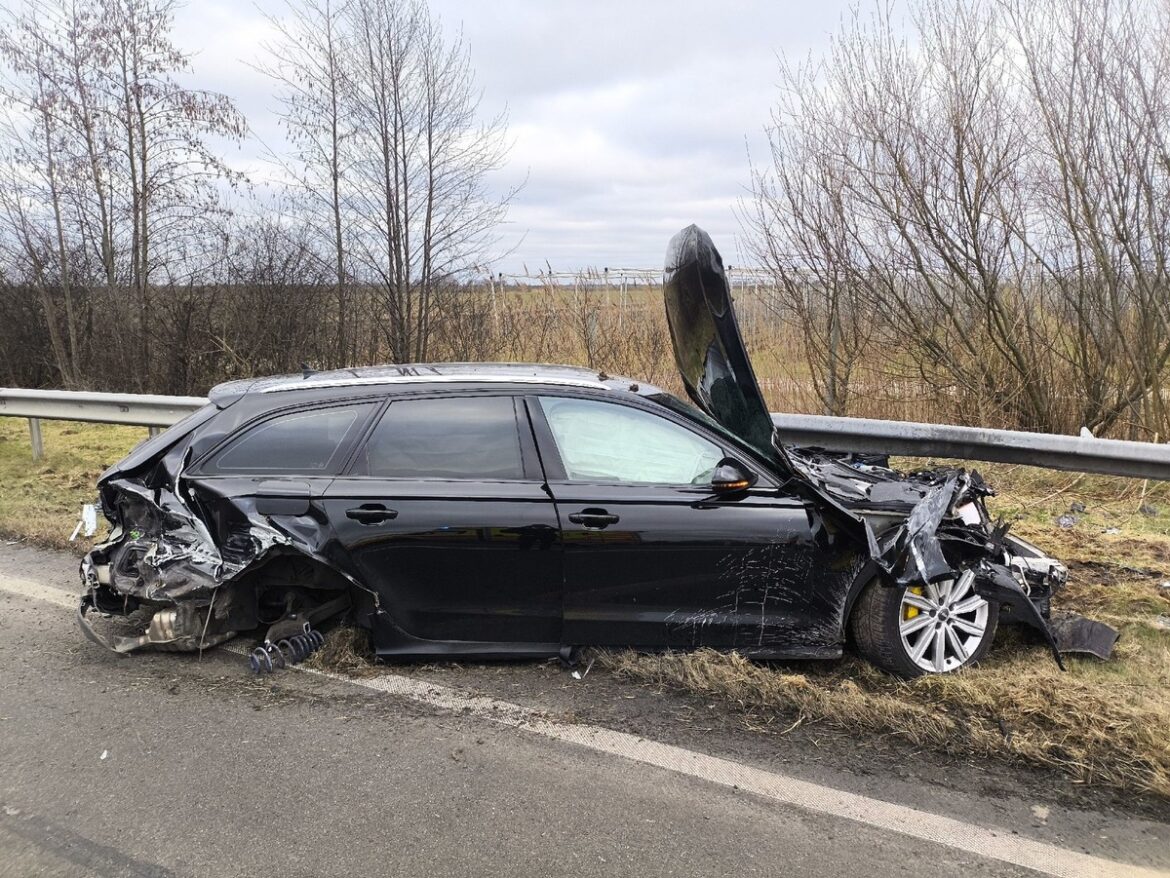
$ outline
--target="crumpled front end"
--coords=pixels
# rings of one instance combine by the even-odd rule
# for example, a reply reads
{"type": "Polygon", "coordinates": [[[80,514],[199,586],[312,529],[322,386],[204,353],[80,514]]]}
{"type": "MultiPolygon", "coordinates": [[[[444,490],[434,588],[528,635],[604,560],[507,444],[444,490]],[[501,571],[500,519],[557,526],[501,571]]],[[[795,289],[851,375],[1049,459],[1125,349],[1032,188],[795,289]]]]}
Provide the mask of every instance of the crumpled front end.
{"type": "Polygon", "coordinates": [[[1067,567],[1023,539],[1007,534],[1008,524],[992,522],[985,500],[994,493],[977,471],[945,467],[902,473],[890,468],[886,457],[842,454],[777,445],[799,479],[860,525],[873,563],[888,584],[904,587],[924,586],[971,574],[974,593],[999,605],[1002,618],[1035,628],[1048,644],[1062,668],[1061,653],[1087,653],[1107,660],[1119,635],[1112,627],[1072,613],[1051,614],[1051,598],[1067,582],[1067,567]]]}
{"type": "Polygon", "coordinates": [[[833,453],[788,445],[777,435],[740,333],[723,262],[708,234],[691,225],[672,237],[666,254],[664,288],[666,314],[679,371],[690,398],[701,409],[757,451],[771,458],[810,504],[830,515],[869,552],[868,576],[879,575],[884,585],[918,588],[973,575],[975,594],[1000,605],[1002,615],[1038,629],[1060,663],[1060,652],[1079,651],[1107,658],[1118,635],[1111,627],[1069,614],[1052,620],[1049,600],[1068,575],[1063,565],[1023,541],[1006,535],[1007,526],[992,524],[983,501],[992,493],[978,473],[944,467],[905,474],[891,469],[885,456],[833,453]]]}

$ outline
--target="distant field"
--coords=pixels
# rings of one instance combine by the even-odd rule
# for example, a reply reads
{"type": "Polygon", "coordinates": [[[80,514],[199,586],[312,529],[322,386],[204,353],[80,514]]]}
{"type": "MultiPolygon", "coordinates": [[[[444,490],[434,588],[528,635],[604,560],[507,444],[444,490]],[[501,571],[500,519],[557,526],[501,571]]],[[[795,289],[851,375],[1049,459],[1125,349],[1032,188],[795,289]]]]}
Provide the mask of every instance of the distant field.
{"type": "MultiPolygon", "coordinates": [[[[1014,529],[1070,565],[1070,583],[1056,601],[1057,608],[1079,611],[1121,628],[1122,638],[1113,662],[1068,658],[1069,672],[1061,673],[1043,647],[1003,627],[998,647],[980,669],[903,684],[875,671],[857,659],[820,663],[761,664],[710,652],[656,656],[613,653],[602,656],[610,671],[647,684],[686,688],[740,713],[764,729],[780,732],[794,723],[822,723],[866,734],[890,734],[922,746],[964,756],[986,757],[1056,768],[1080,781],[1170,797],[1170,586],[1170,501],[1169,486],[1011,466],[975,464],[1001,493],[992,502],[993,511],[1015,522],[1014,529]],[[1071,527],[1061,529],[1054,521],[1077,503],[1085,507],[1071,527]]],[[[45,458],[33,464],[25,420],[0,417],[0,531],[7,537],[80,552],[84,545],[67,543],[82,504],[93,499],[95,478],[145,436],[145,429],[59,422],[44,422],[45,458]]]]}

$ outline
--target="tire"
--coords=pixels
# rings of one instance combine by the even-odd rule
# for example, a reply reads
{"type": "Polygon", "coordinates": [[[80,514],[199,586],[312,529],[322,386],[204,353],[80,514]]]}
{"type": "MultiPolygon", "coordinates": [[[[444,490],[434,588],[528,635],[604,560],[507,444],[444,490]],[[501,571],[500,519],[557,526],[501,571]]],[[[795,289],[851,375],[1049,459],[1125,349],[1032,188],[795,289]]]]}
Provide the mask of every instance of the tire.
{"type": "Polygon", "coordinates": [[[955,580],[947,580],[923,588],[885,586],[877,578],[869,583],[855,602],[849,623],[850,632],[858,653],[878,668],[902,678],[913,678],[929,673],[949,673],[975,664],[983,659],[993,644],[998,623],[999,605],[977,597],[972,590],[974,575],[967,571],[955,580]]]}

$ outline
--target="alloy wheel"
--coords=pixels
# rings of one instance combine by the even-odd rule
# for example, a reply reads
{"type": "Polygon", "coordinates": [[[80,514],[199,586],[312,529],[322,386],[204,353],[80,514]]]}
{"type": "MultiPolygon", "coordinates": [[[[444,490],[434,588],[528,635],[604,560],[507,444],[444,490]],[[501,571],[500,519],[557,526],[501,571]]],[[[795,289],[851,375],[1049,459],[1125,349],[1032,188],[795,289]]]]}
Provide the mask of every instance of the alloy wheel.
{"type": "Polygon", "coordinates": [[[980,647],[988,633],[989,603],[973,592],[975,573],[967,570],[957,578],[921,586],[909,587],[904,591],[899,616],[899,633],[908,657],[918,667],[926,672],[940,673],[955,670],[965,665],[980,647]]]}

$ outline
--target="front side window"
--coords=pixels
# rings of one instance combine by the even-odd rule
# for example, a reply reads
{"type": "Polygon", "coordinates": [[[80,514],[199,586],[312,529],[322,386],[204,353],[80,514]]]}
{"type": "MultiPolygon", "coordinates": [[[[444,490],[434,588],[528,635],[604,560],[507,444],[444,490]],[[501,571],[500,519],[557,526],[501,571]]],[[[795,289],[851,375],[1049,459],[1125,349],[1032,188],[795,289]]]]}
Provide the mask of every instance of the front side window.
{"type": "Polygon", "coordinates": [[[488,396],[396,400],[387,409],[360,455],[354,474],[386,478],[417,479],[499,480],[519,480],[525,478],[513,398],[488,396]]]}
{"type": "Polygon", "coordinates": [[[558,448],[567,477],[570,481],[605,481],[676,485],[706,485],[723,454],[718,446],[685,428],[666,419],[632,407],[584,399],[541,397],[540,402],[558,448]]]}
{"type": "Polygon", "coordinates": [[[213,471],[221,472],[326,474],[337,471],[344,442],[360,424],[369,408],[368,404],[354,405],[292,412],[272,418],[250,429],[215,457],[209,468],[213,471]]]}

